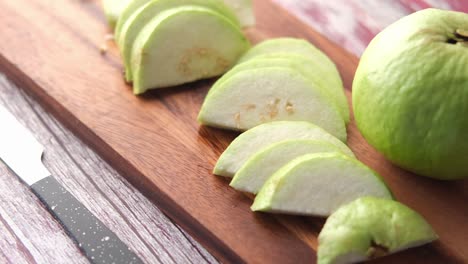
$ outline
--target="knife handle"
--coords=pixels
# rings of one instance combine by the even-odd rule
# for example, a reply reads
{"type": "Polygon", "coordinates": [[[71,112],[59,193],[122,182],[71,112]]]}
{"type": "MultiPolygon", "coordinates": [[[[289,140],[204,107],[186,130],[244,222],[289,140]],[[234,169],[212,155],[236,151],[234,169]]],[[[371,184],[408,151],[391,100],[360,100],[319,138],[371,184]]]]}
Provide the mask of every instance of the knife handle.
{"type": "Polygon", "coordinates": [[[51,213],[60,223],[64,228],[70,237],[74,239],[76,243],[89,260],[93,263],[99,264],[104,263],[142,263],[142,261],[110,230],[99,220],[82,204],[63,187],[53,177],[49,176],[31,185],[33,191],[46,206],[51,213]]]}

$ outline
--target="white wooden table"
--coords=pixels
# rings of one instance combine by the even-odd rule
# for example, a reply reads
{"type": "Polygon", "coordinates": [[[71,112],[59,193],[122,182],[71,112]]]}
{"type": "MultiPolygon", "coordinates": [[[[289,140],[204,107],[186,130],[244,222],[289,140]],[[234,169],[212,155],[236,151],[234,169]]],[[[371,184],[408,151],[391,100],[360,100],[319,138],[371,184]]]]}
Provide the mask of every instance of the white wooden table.
{"type": "MultiPolygon", "coordinates": [[[[205,249],[166,216],[152,203],[90,149],[46,112],[33,100],[9,81],[5,76],[0,74],[0,104],[5,105],[24,124],[33,132],[46,149],[43,159],[46,166],[63,185],[138,254],[146,263],[213,263],[217,262],[205,249]]],[[[0,263],[87,263],[86,259],[63,230],[32,193],[4,164],[0,162],[0,263]]],[[[373,36],[390,23],[405,15],[421,8],[434,7],[468,12],[468,1],[464,0],[275,0],[332,40],[359,56],[373,36]]]]}

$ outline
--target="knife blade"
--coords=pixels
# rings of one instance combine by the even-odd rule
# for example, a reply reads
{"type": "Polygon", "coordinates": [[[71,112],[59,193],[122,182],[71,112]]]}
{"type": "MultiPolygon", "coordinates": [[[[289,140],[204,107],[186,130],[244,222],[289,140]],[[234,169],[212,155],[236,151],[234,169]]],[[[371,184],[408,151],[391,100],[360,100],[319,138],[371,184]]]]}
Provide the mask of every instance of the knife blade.
{"type": "Polygon", "coordinates": [[[28,185],[50,212],[59,222],[89,260],[93,263],[142,263],[141,259],[133,252],[110,230],[56,180],[42,163],[44,148],[37,140],[30,131],[25,128],[7,109],[0,105],[0,158],[4,163],[28,185]]]}

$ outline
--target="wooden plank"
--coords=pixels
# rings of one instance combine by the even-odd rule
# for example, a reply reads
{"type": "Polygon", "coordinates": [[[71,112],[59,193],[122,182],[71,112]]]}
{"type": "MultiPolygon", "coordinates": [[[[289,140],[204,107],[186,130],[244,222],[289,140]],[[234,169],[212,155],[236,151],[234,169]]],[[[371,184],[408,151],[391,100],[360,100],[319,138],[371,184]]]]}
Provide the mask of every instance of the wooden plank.
{"type": "MultiPolygon", "coordinates": [[[[218,257],[227,262],[247,262],[286,263],[315,262],[316,237],[323,219],[276,216],[254,214],[249,211],[250,199],[230,189],[225,181],[209,174],[214,162],[235,134],[205,127],[200,128],[194,119],[211,81],[203,81],[169,90],[154,91],[136,98],[122,81],[121,65],[115,48],[112,44],[106,56],[99,56],[99,48],[102,44],[106,30],[105,22],[94,2],[59,1],[45,4],[38,0],[4,2],[0,14],[4,27],[0,28],[2,36],[7,36],[0,46],[0,66],[17,82],[21,84],[64,123],[72,129],[166,212],[191,233],[218,257]]],[[[430,246],[408,251],[379,261],[389,263],[397,258],[402,262],[447,263],[468,259],[463,249],[466,233],[459,230],[468,219],[463,210],[464,193],[462,183],[451,183],[455,187],[408,174],[392,166],[366,144],[353,124],[349,128],[349,143],[360,159],[381,173],[400,199],[425,215],[441,236],[441,241],[430,246]],[[438,212],[443,212],[452,225],[448,226],[438,212]]],[[[314,31],[307,28],[290,15],[267,1],[255,1],[258,20],[258,27],[248,32],[253,41],[276,36],[293,36],[306,38],[323,50],[337,63],[347,88],[349,89],[358,60],[314,31]]]]}

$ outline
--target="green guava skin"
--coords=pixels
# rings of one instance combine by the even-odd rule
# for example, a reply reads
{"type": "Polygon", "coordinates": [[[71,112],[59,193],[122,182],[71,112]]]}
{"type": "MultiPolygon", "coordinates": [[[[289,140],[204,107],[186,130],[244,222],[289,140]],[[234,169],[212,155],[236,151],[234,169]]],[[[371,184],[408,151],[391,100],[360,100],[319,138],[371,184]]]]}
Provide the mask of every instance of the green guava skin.
{"type": "Polygon", "coordinates": [[[319,244],[317,253],[318,257],[318,264],[349,263],[360,262],[380,255],[374,244],[385,249],[385,253],[389,254],[413,247],[419,246],[436,240],[438,237],[431,227],[421,215],[404,205],[396,201],[392,200],[373,197],[361,197],[337,209],[327,220],[318,238],[319,244]]]}
{"type": "MultiPolygon", "coordinates": [[[[242,27],[249,26],[253,26],[255,23],[255,18],[253,13],[252,2],[251,0],[223,0],[225,1],[218,0],[218,2],[223,2],[227,7],[231,8],[234,13],[238,19],[242,27]]],[[[106,1],[124,1],[129,2],[125,7],[119,14],[119,18],[116,23],[114,33],[116,41],[120,38],[120,34],[127,19],[131,17],[133,13],[143,6],[149,2],[158,0],[103,0],[106,1]]]]}
{"type": "Polygon", "coordinates": [[[113,30],[118,22],[120,15],[124,9],[128,6],[131,0],[103,0],[102,3],[105,15],[109,25],[113,30]]]}
{"type": "Polygon", "coordinates": [[[374,38],[362,56],[353,84],[353,107],[357,126],[367,141],[391,161],[405,169],[425,176],[445,180],[460,179],[468,176],[468,40],[467,32],[468,28],[468,14],[434,9],[426,9],[408,16],[391,25],[374,38]]]}

